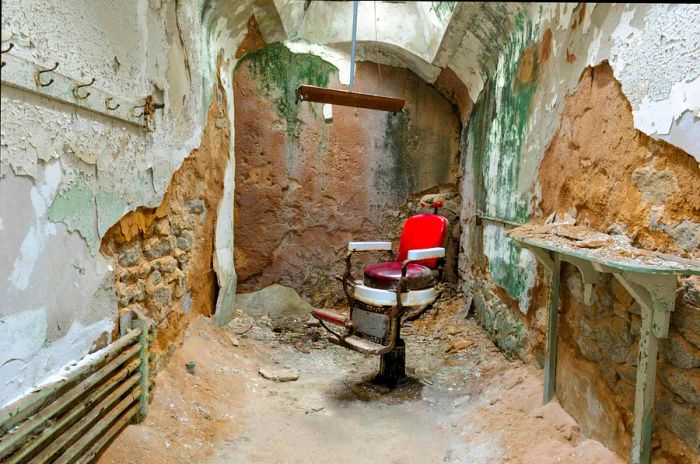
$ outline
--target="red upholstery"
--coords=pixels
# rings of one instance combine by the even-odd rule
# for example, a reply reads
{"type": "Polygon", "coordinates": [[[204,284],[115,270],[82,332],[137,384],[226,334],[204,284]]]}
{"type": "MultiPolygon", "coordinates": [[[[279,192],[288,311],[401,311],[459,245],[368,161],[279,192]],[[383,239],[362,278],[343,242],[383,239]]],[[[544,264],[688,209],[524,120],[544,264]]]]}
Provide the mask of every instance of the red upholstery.
{"type": "MultiPolygon", "coordinates": [[[[397,261],[402,262],[407,258],[408,251],[416,249],[423,249],[444,246],[447,233],[448,225],[447,219],[442,216],[434,214],[419,214],[408,218],[405,223],[400,240],[398,252],[397,261]]],[[[433,258],[414,262],[434,269],[437,267],[437,259],[433,258]]]]}
{"type": "MultiPolygon", "coordinates": [[[[369,265],[364,270],[364,284],[369,287],[395,291],[401,278],[402,262],[384,262],[369,265]]],[[[434,283],[433,275],[431,269],[423,265],[413,263],[409,263],[407,267],[407,282],[408,290],[418,290],[431,287],[434,283]]]]}

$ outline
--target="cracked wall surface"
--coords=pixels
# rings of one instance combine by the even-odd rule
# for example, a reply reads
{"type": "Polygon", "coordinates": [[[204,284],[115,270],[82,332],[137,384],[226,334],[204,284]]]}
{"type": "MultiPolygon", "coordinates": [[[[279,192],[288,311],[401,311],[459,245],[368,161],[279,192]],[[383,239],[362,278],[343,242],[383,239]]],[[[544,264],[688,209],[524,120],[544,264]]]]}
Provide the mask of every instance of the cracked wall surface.
{"type": "Polygon", "coordinates": [[[337,71],[333,66],[313,55],[292,53],[281,44],[273,44],[243,57],[235,72],[236,176],[236,233],[235,259],[239,292],[250,292],[278,282],[290,286],[319,305],[333,305],[343,296],[331,275],[342,271],[345,245],[351,240],[397,240],[405,217],[418,211],[417,198],[423,193],[443,191],[452,193],[452,210],[457,212],[459,199],[455,197],[459,150],[460,117],[452,103],[408,70],[361,62],[357,69],[357,91],[381,93],[406,99],[406,109],[396,114],[333,105],[333,123],[324,122],[321,104],[297,102],[295,92],[300,83],[338,88],[337,71]]]}
{"type": "Polygon", "coordinates": [[[80,81],[96,78],[95,86],[117,96],[137,102],[150,94],[166,108],[155,113],[155,132],[145,132],[112,119],[3,85],[2,92],[0,183],[0,315],[2,336],[1,405],[14,398],[64,365],[111,341],[117,314],[117,299],[112,261],[99,252],[100,242],[111,226],[125,214],[140,207],[154,207],[160,204],[173,173],[198,144],[202,133],[200,51],[200,2],[177,6],[176,2],[60,2],[36,1],[3,1],[2,34],[3,50],[9,42],[15,44],[11,53],[42,66],[58,61],[60,72],[80,81]]]}
{"type": "MultiPolygon", "coordinates": [[[[633,236],[639,246],[691,256],[697,248],[698,212],[692,206],[697,194],[697,162],[700,158],[700,7],[695,5],[547,4],[433,2],[362,3],[358,47],[358,59],[410,70],[386,72],[434,85],[455,108],[464,128],[460,141],[461,161],[450,168],[450,182],[461,183],[462,273],[466,291],[473,292],[477,318],[508,356],[541,361],[545,288],[533,258],[509,244],[501,224],[473,220],[477,210],[516,222],[545,217],[548,212],[571,213],[595,228],[612,228],[633,236]],[[607,195],[577,181],[574,172],[593,176],[625,193],[607,195]],[[581,125],[593,115],[584,101],[599,96],[613,114],[602,114],[584,132],[581,125]],[[602,92],[583,95],[589,67],[602,73],[589,79],[602,92]],[[608,140],[614,128],[620,140],[608,140]]],[[[95,77],[100,88],[119,96],[139,99],[151,94],[167,105],[155,115],[156,130],[150,133],[3,85],[0,144],[0,328],[2,404],[61,366],[108,342],[119,305],[130,293],[122,287],[118,247],[101,254],[100,245],[116,223],[135,225],[145,243],[159,235],[155,225],[161,218],[143,219],[166,204],[179,219],[188,218],[185,195],[173,204],[163,198],[177,183],[199,169],[193,153],[207,152],[201,138],[213,104],[225,113],[228,127],[255,127],[238,114],[234,98],[249,98],[237,92],[233,74],[239,59],[268,43],[280,42],[296,53],[310,53],[337,67],[328,83],[338,85],[349,82],[350,3],[273,0],[179,2],[163,0],[115,2],[3,1],[2,41],[16,43],[12,53],[42,65],[60,61],[60,70],[79,81],[95,77]]],[[[672,460],[693,444],[696,380],[683,372],[697,355],[697,280],[687,280],[674,319],[674,341],[663,352],[662,384],[671,394],[657,404],[663,457],[672,460]]],[[[252,182],[248,171],[236,174],[237,141],[247,129],[230,132],[225,158],[217,158],[219,203],[208,199],[206,229],[190,217],[191,229],[208,236],[206,244],[216,281],[203,284],[202,301],[211,298],[217,322],[226,322],[238,284],[234,264],[234,211],[237,180],[252,182]]],[[[577,384],[596,383],[593,406],[619,411],[606,425],[613,446],[625,448],[626,394],[621,379],[606,379],[575,341],[584,323],[597,320],[576,304],[574,277],[568,302],[572,314],[571,339],[562,367],[580,373],[577,384]]],[[[412,208],[408,202],[397,207],[414,189],[403,186],[395,198],[377,184],[369,187],[394,199],[368,200],[369,224],[391,231],[412,208]],[[397,213],[381,218],[380,209],[397,213]]],[[[331,132],[308,107],[294,114],[268,106],[266,116],[280,122],[273,129],[278,137],[289,137],[289,127],[324,135],[328,153],[333,153],[331,132]]],[[[634,336],[633,307],[615,313],[619,333],[634,336]]],[[[358,66],[379,94],[386,85],[373,74],[374,63],[358,66]]],[[[293,162],[296,154],[325,152],[307,143],[282,155],[293,162]]],[[[292,245],[313,249],[320,228],[302,240],[292,234],[292,245]]],[[[304,259],[294,256],[294,247],[283,248],[297,263],[294,275],[309,275],[304,259]]],[[[286,211],[316,205],[316,189],[286,211]]],[[[394,158],[375,159],[388,172],[402,169],[394,158]]],[[[416,161],[416,172],[433,172],[428,155],[416,161]]],[[[382,141],[366,151],[393,153],[382,141]]],[[[374,123],[398,134],[402,124],[374,123]]],[[[279,184],[297,188],[285,171],[279,184]]],[[[599,420],[574,411],[585,425],[599,420]]],[[[177,249],[178,236],[168,232],[171,250],[177,249]]],[[[605,343],[607,335],[593,332],[592,341],[605,343]]],[[[163,340],[177,340],[176,331],[164,331],[163,340]]],[[[186,293],[173,305],[183,313],[186,293]]],[[[567,407],[573,410],[579,398],[572,395],[567,407]]],[[[195,259],[203,269],[207,252],[195,259]]],[[[345,117],[333,108],[339,127],[345,117]]],[[[328,212],[319,207],[314,222],[328,212]]],[[[352,172],[356,164],[337,165],[352,172]]]]}
{"type": "Polygon", "coordinates": [[[136,310],[150,318],[157,324],[155,344],[150,350],[157,355],[158,368],[167,361],[167,357],[183,340],[184,330],[192,316],[201,315],[211,316],[214,312],[218,286],[213,267],[215,253],[214,232],[217,224],[219,204],[223,194],[225,172],[228,160],[229,131],[224,90],[220,86],[216,91],[200,146],[186,159],[174,175],[162,202],[157,208],[141,208],[126,215],[108,231],[102,241],[101,252],[114,258],[114,282],[119,310],[136,310]]]}
{"type": "MultiPolygon", "coordinates": [[[[656,141],[634,128],[631,108],[608,63],[585,70],[575,92],[566,98],[560,127],[540,166],[540,182],[542,189],[541,213],[576,216],[577,224],[628,236],[638,247],[689,258],[698,258],[700,246],[700,196],[696,185],[700,185],[700,167],[693,157],[663,141],[656,141]]],[[[626,452],[629,448],[629,435],[632,425],[638,344],[641,321],[639,306],[621,285],[609,276],[597,285],[593,304],[584,304],[580,274],[575,268],[567,267],[562,278],[562,319],[560,325],[562,357],[559,361],[558,398],[580,421],[585,431],[611,448],[626,452]],[[589,405],[603,405],[599,409],[589,405]]],[[[685,456],[699,457],[700,403],[700,348],[698,344],[700,308],[697,304],[698,279],[680,279],[680,291],[672,318],[672,329],[668,339],[661,342],[656,427],[657,440],[661,446],[655,457],[682,462],[685,456]]]]}
{"type": "MultiPolygon", "coordinates": [[[[696,106],[693,85],[697,61],[690,65],[686,57],[700,54],[688,17],[698,18],[698,7],[585,5],[570,8],[554,5],[536,7],[515,22],[508,44],[501,50],[494,72],[474,106],[468,125],[464,160],[462,268],[466,290],[474,295],[476,316],[499,347],[511,356],[543,362],[546,287],[531,255],[514,246],[504,235],[506,227],[494,221],[475,221],[474,214],[480,209],[490,216],[514,222],[542,221],[554,211],[560,220],[568,216],[589,227],[630,235],[637,246],[697,259],[698,241],[697,187],[700,181],[695,145],[667,144],[662,136],[641,124],[645,98],[655,89],[657,102],[669,98],[688,111],[696,106]],[[631,47],[653,56],[664,55],[658,66],[638,66],[641,57],[631,47]],[[683,99],[673,98],[673,85],[687,89],[683,99]],[[677,84],[669,83],[660,76],[676,76],[677,84]],[[677,24],[670,24],[673,15],[684,16],[677,24]],[[678,55],[680,71],[670,62],[678,55]],[[671,47],[664,37],[674,37],[671,47]]],[[[636,348],[635,310],[627,299],[612,311],[614,286],[602,285],[600,300],[590,309],[576,300],[576,275],[565,282],[570,293],[562,307],[567,323],[557,386],[563,404],[581,424],[584,431],[624,454],[629,448],[636,348]],[[592,356],[591,351],[599,350],[602,357],[592,356]]],[[[659,378],[663,384],[657,404],[657,457],[680,463],[689,456],[697,460],[698,432],[693,395],[696,383],[691,364],[696,355],[694,315],[699,309],[690,303],[697,281],[691,279],[686,282],[678,304],[682,317],[672,323],[679,327],[661,354],[662,364],[672,370],[673,382],[665,379],[663,366],[659,378]],[[691,370],[684,371],[677,366],[679,357],[691,370]]],[[[679,120],[681,113],[660,105],[654,118],[679,120]]],[[[694,136],[697,127],[685,134],[694,136]]]]}

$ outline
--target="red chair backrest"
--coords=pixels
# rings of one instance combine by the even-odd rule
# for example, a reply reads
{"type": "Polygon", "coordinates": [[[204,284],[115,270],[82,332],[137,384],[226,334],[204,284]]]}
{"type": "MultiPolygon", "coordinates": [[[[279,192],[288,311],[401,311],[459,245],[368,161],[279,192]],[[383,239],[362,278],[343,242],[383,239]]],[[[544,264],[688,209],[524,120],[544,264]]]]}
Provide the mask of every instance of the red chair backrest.
{"type": "MultiPolygon", "coordinates": [[[[399,244],[397,261],[403,262],[407,257],[408,251],[416,249],[421,249],[445,246],[445,240],[449,223],[445,217],[435,214],[420,214],[409,217],[405,222],[399,244]]],[[[437,267],[437,259],[433,258],[415,262],[434,269],[437,267]]]]}

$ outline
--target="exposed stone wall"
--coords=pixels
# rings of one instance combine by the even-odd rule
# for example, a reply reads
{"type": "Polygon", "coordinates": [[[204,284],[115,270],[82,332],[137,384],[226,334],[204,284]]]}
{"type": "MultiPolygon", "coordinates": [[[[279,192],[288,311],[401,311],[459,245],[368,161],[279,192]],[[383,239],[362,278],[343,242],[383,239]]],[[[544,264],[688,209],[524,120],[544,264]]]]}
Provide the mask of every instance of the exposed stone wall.
{"type": "MultiPolygon", "coordinates": [[[[168,354],[181,343],[190,315],[211,315],[214,309],[218,287],[213,269],[214,235],[217,219],[217,212],[223,193],[223,184],[229,149],[229,136],[225,94],[220,86],[215,93],[216,97],[208,112],[208,122],[199,148],[193,151],[173,177],[162,203],[155,209],[141,208],[126,215],[109,230],[102,242],[101,252],[114,258],[115,288],[120,309],[138,309],[158,323],[155,353],[159,355],[168,354]]],[[[157,365],[161,366],[167,357],[160,356],[157,365]]]]}
{"type": "MultiPolygon", "coordinates": [[[[14,44],[9,54],[45,68],[59,62],[58,72],[84,83],[96,78],[93,87],[138,104],[149,94],[166,106],[154,114],[155,130],[151,133],[111,117],[75,108],[70,91],[53,100],[33,93],[32,74],[28,74],[29,92],[3,84],[1,93],[0,172],[0,385],[0,405],[22,394],[68,364],[109,342],[118,313],[110,261],[98,252],[102,237],[119,218],[140,206],[155,207],[160,203],[173,173],[200,140],[203,118],[201,80],[208,70],[201,66],[201,0],[186,2],[143,2],[136,0],[112,2],[29,0],[6,0],[2,2],[2,50],[14,44]]],[[[7,71],[21,72],[4,53],[3,80],[7,71]]]]}
{"type": "MultiPolygon", "coordinates": [[[[696,26],[688,23],[700,13],[697,8],[663,6],[561,5],[513,15],[513,29],[502,31],[506,42],[500,50],[492,72],[474,106],[465,133],[462,221],[463,231],[460,266],[465,292],[473,296],[475,314],[496,344],[510,356],[543,363],[548,290],[542,273],[530,253],[515,246],[505,234],[510,225],[476,218],[478,211],[511,222],[543,221],[552,211],[595,229],[628,234],[639,247],[697,258],[700,198],[696,187],[700,182],[695,147],[669,136],[677,129],[693,139],[678,117],[696,104],[697,60],[691,65],[685,59],[696,52],[696,26]],[[649,64],[649,56],[664,57],[657,60],[658,71],[649,64]],[[686,97],[674,99],[675,89],[684,89],[686,97]],[[673,37],[673,48],[661,37],[673,37]],[[674,84],[658,77],[673,76],[674,84]]],[[[612,281],[598,285],[598,306],[584,310],[576,291],[577,271],[567,271],[562,293],[572,292],[562,306],[565,333],[561,345],[557,388],[564,405],[588,432],[624,454],[629,447],[631,399],[628,382],[636,360],[635,305],[615,294],[612,281]],[[617,305],[611,316],[609,305],[617,305]]],[[[675,384],[663,379],[670,348],[661,346],[655,456],[678,462],[697,459],[697,407],[687,400],[697,391],[695,369],[672,370],[675,384]],[[673,395],[664,385],[673,385],[673,395]]],[[[673,321],[669,345],[686,360],[696,357],[694,318],[697,310],[687,303],[695,281],[685,280],[673,321]]],[[[454,70],[462,78],[463,69],[454,70]]]]}
{"type": "MultiPolygon", "coordinates": [[[[362,62],[357,64],[356,91],[406,98],[406,109],[396,114],[333,105],[333,122],[328,124],[323,121],[322,105],[296,101],[295,89],[301,83],[340,88],[335,67],[315,56],[292,53],[281,44],[273,44],[243,57],[234,75],[236,144],[235,259],[239,292],[255,291],[274,283],[291,286],[318,305],[333,305],[343,294],[331,275],[342,271],[346,244],[351,240],[397,240],[401,225],[407,216],[418,211],[417,199],[421,194],[445,191],[451,199],[444,212],[458,228],[459,199],[456,186],[458,172],[460,120],[457,108],[434,88],[407,70],[362,62]]],[[[454,97],[454,101],[468,110],[469,97],[462,94],[454,97]]]]}
{"type": "MultiPolygon", "coordinates": [[[[634,128],[630,106],[608,63],[585,70],[576,92],[566,98],[561,125],[540,165],[540,182],[542,186],[541,215],[555,214],[575,216],[577,223],[599,230],[609,230],[629,236],[639,247],[694,258],[700,257],[700,167],[692,156],[662,141],[654,141],[634,128]]],[[[560,401],[580,421],[585,431],[615,449],[627,451],[632,427],[639,333],[641,322],[639,305],[615,279],[609,278],[596,285],[595,299],[590,306],[583,303],[581,278],[577,270],[567,267],[562,279],[561,356],[557,366],[561,372],[557,385],[560,401]],[[598,410],[590,407],[591,401],[607,406],[598,410]]],[[[658,457],[700,456],[700,336],[698,294],[698,279],[680,279],[680,290],[672,320],[673,327],[668,339],[660,342],[659,387],[656,406],[658,457]]]]}

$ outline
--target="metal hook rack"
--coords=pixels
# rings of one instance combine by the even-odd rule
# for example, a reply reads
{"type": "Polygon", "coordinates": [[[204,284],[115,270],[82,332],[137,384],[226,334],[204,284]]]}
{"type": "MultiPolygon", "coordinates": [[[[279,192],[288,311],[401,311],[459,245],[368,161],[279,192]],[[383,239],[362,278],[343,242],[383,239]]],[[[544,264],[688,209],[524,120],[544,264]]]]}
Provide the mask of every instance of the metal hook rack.
{"type": "MultiPolygon", "coordinates": [[[[10,42],[8,48],[3,50],[1,48],[0,50],[0,54],[3,54],[9,52],[14,47],[14,43],[10,42]]],[[[0,68],[5,66],[6,64],[6,62],[5,61],[1,61],[0,64],[0,68]]]]}
{"type": "Polygon", "coordinates": [[[152,95],[141,101],[131,101],[114,96],[92,85],[97,81],[92,77],[89,83],[81,82],[57,71],[60,63],[56,62],[49,68],[42,66],[18,56],[6,53],[12,49],[14,44],[10,43],[7,49],[1,49],[3,55],[1,80],[2,84],[65,104],[127,123],[148,130],[153,130],[152,118],[154,109],[162,108],[162,104],[153,103],[152,95]],[[145,109],[140,115],[132,110],[140,106],[145,109]]]}

